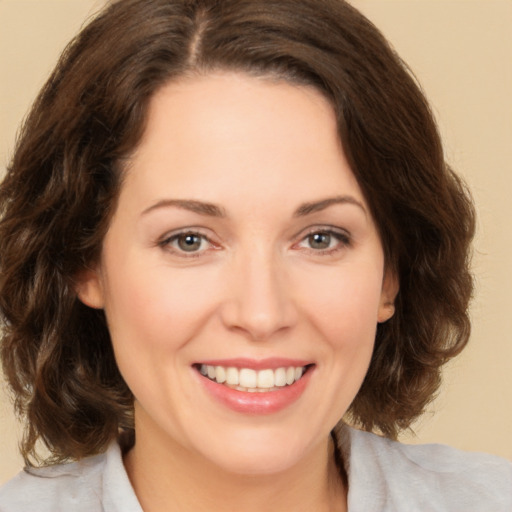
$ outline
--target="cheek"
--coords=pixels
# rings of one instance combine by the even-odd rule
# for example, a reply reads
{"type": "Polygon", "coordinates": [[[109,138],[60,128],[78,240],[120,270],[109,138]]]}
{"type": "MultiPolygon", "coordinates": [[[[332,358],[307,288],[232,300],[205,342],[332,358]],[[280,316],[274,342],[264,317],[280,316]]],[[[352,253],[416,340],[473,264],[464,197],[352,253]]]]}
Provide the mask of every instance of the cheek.
{"type": "Polygon", "coordinates": [[[361,265],[357,266],[353,265],[331,271],[322,281],[318,275],[309,277],[304,286],[308,292],[307,297],[302,301],[304,306],[308,311],[308,315],[324,335],[331,346],[342,348],[346,350],[351,348],[358,349],[364,344],[373,346],[377,323],[382,283],[382,271],[375,265],[361,265]]]}
{"type": "MultiPolygon", "coordinates": [[[[187,358],[187,344],[205,324],[208,320],[211,309],[210,299],[206,295],[201,284],[194,279],[180,279],[180,274],[175,275],[165,268],[136,272],[133,265],[128,273],[123,266],[118,266],[109,277],[108,295],[105,309],[117,365],[126,382],[136,397],[146,404],[157,404],[164,411],[173,400],[166,388],[156,392],[159,383],[165,383],[171,374],[177,376],[190,362],[187,358]]],[[[178,379],[173,379],[173,388],[181,397],[186,397],[190,390],[178,379]]]]}
{"type": "Polygon", "coordinates": [[[123,264],[111,267],[111,271],[107,277],[105,310],[114,347],[118,349],[129,346],[143,352],[150,352],[159,358],[160,353],[178,348],[189,340],[200,327],[214,306],[210,298],[204,291],[214,285],[208,283],[208,277],[200,272],[180,272],[161,265],[149,266],[137,265],[136,261],[127,261],[123,264]]]}

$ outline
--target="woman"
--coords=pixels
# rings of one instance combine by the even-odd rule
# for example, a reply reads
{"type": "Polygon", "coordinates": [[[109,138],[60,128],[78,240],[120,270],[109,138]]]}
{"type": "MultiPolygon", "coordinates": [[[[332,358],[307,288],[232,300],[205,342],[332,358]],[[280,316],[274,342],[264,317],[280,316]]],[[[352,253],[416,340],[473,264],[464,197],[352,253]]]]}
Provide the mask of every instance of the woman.
{"type": "Polygon", "coordinates": [[[463,185],[444,162],[439,137],[427,104],[415,83],[378,31],[352,7],[338,0],[223,1],[197,0],[122,0],[111,5],[85,28],[64,54],[29,115],[0,194],[3,215],[0,227],[1,309],[5,324],[2,345],[3,368],[28,424],[22,447],[28,470],[0,490],[0,510],[88,510],[291,510],[509,510],[512,505],[512,465],[495,457],[465,454],[443,447],[405,447],[391,440],[421,414],[438,387],[441,365],[464,349],[469,335],[467,308],[472,289],[467,257],[474,228],[473,208],[463,185]],[[36,450],[40,441],[51,451],[43,461],[36,450]]]}

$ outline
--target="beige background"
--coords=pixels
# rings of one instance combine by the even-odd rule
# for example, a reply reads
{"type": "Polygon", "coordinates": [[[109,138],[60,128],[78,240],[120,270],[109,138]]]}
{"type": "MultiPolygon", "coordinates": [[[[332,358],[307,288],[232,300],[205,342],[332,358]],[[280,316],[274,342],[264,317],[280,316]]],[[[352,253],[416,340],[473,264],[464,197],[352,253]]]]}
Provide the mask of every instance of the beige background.
{"type": "MultiPolygon", "coordinates": [[[[479,212],[474,268],[477,279],[477,294],[472,310],[474,329],[471,344],[465,353],[447,369],[441,395],[415,429],[417,435],[403,438],[411,442],[442,442],[464,449],[490,452],[512,459],[512,313],[512,230],[509,225],[512,218],[512,93],[512,0],[353,0],[353,4],[364,12],[387,36],[418,77],[434,107],[445,141],[448,161],[465,176],[473,191],[479,212]]],[[[104,0],[0,0],[0,174],[4,169],[12,148],[17,126],[66,43],[88,17],[104,4],[104,0]]],[[[0,393],[0,484],[18,471],[22,466],[16,447],[19,434],[3,384],[0,393]]]]}

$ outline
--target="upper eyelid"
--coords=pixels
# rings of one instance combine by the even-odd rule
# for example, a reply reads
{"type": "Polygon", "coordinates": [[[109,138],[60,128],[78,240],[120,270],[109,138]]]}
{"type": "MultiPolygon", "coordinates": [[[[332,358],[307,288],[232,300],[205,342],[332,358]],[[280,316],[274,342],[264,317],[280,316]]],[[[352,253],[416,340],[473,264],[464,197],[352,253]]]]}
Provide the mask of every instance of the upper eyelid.
{"type": "Polygon", "coordinates": [[[292,238],[302,240],[311,234],[323,232],[326,233],[331,233],[336,235],[345,236],[348,238],[352,237],[351,233],[347,229],[330,225],[316,225],[308,227],[302,230],[292,238]]]}
{"type": "Polygon", "coordinates": [[[158,239],[159,241],[163,241],[172,239],[177,237],[181,235],[191,234],[200,236],[210,241],[211,237],[209,234],[207,234],[203,228],[195,227],[188,227],[184,228],[173,230],[167,232],[158,239]]]}
{"type": "MultiPolygon", "coordinates": [[[[302,229],[294,235],[293,234],[292,239],[303,238],[313,233],[320,232],[326,232],[343,235],[351,238],[351,234],[347,229],[330,225],[314,225],[302,229]]],[[[199,227],[188,227],[184,228],[180,228],[166,233],[157,239],[160,241],[164,241],[185,234],[193,234],[201,236],[211,242],[213,237],[206,233],[204,229],[199,227]]]]}

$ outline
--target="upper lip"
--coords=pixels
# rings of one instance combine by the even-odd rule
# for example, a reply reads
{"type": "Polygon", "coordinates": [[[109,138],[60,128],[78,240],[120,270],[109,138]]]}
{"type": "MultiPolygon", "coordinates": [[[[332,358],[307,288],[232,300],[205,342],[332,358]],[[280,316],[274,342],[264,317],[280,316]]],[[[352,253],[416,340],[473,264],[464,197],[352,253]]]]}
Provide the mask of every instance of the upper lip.
{"type": "Polygon", "coordinates": [[[273,357],[261,359],[242,358],[218,359],[211,359],[198,361],[196,365],[216,366],[242,368],[248,368],[256,370],[271,369],[275,370],[275,369],[283,367],[304,367],[312,364],[312,360],[308,360],[279,357],[273,357]]]}

